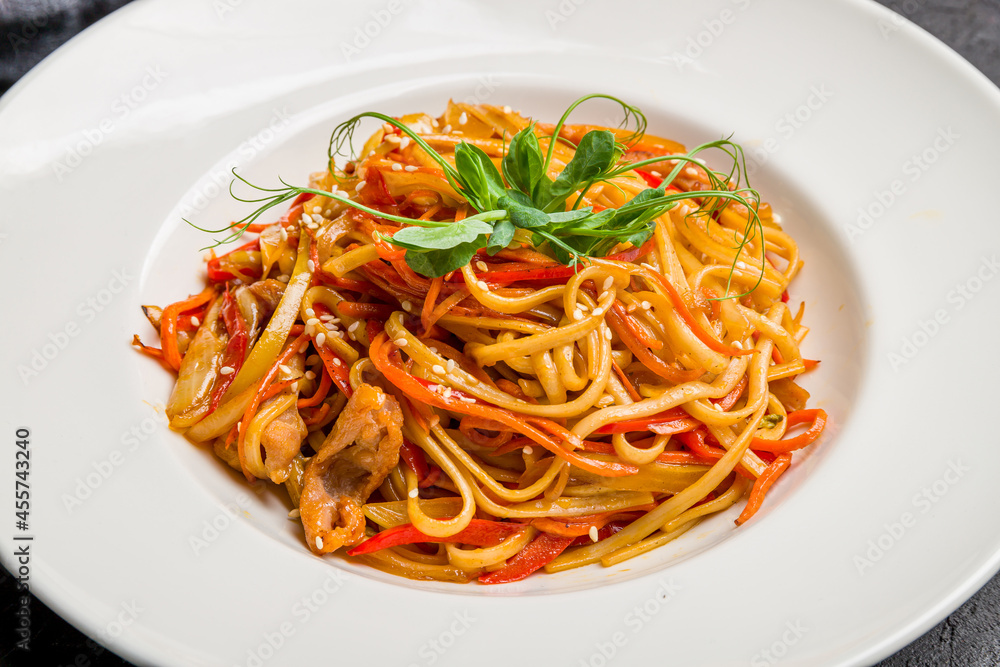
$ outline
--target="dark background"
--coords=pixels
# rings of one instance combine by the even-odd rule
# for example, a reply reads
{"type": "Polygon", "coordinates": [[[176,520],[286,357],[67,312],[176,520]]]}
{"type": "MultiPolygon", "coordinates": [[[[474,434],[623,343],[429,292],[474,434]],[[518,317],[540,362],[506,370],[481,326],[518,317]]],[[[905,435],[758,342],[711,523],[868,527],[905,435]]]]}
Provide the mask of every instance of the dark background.
{"type": "MultiPolygon", "coordinates": [[[[129,0],[0,0],[0,95],[44,57],[84,28],[125,4],[129,0]]],[[[1000,579],[999,575],[949,617],[903,650],[881,663],[878,667],[992,667],[1000,664],[1000,579]]],[[[31,620],[32,646],[30,654],[15,650],[16,581],[0,566],[0,667],[27,665],[46,667],[118,667],[130,664],[104,649],[73,628],[37,600],[33,600],[31,620]]],[[[1000,83],[1000,0],[877,0],[935,35],[967,59],[995,83],[1000,83]]]]}

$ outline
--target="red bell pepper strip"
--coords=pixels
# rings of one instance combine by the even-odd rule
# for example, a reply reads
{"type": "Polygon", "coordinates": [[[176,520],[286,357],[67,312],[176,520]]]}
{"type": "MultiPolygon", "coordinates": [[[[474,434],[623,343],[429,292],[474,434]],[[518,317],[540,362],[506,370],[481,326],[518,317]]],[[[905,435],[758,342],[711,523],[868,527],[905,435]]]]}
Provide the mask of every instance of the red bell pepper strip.
{"type": "Polygon", "coordinates": [[[169,305],[162,310],[160,333],[164,360],[176,371],[180,368],[182,357],[178,349],[177,332],[178,317],[183,313],[195,309],[211,300],[215,295],[215,289],[210,286],[197,295],[191,296],[184,300],[169,305]]]}
{"type": "Polygon", "coordinates": [[[346,301],[342,301],[336,304],[336,308],[339,314],[356,318],[386,320],[397,308],[388,304],[368,303],[363,303],[346,301]]]}
{"type": "Polygon", "coordinates": [[[227,266],[230,262],[224,261],[236,252],[246,252],[260,249],[259,239],[255,239],[223,255],[217,257],[213,257],[207,263],[207,271],[209,279],[216,282],[224,282],[235,278],[250,279],[256,279],[261,277],[261,270],[237,270],[227,266]]]}
{"type": "Polygon", "coordinates": [[[224,296],[221,312],[226,328],[229,334],[229,340],[223,353],[222,365],[234,369],[229,375],[219,375],[212,392],[209,415],[217,408],[223,396],[230,386],[244,363],[249,339],[249,335],[246,324],[239,311],[231,292],[227,289],[224,296]]]}
{"type": "Polygon", "coordinates": [[[328,374],[333,382],[344,395],[349,398],[354,393],[349,380],[349,367],[326,345],[318,346],[313,338],[314,346],[321,359],[328,374]]]}
{"type": "Polygon", "coordinates": [[[796,436],[780,440],[770,440],[754,437],[749,448],[754,450],[768,452],[775,454],[783,454],[800,449],[814,442],[822,433],[826,425],[827,415],[825,411],[821,409],[796,410],[787,415],[787,428],[803,423],[811,423],[806,431],[796,436]]]}
{"type": "Polygon", "coordinates": [[[765,470],[756,481],[753,486],[746,506],[741,514],[735,521],[736,525],[741,525],[750,519],[759,509],[768,490],[773,484],[789,466],[791,461],[791,454],[785,453],[778,456],[765,470]]]}
{"type": "Polygon", "coordinates": [[[490,585],[515,582],[523,579],[552,561],[560,554],[573,542],[575,538],[554,536],[541,531],[536,537],[517,554],[510,559],[504,567],[489,573],[482,575],[477,579],[480,583],[490,585]]]}
{"type": "Polygon", "coordinates": [[[739,399],[742,394],[748,385],[748,380],[746,376],[742,376],[734,388],[725,396],[720,399],[711,399],[712,403],[719,406],[723,411],[727,411],[731,409],[739,399]]]}
{"type": "Polygon", "coordinates": [[[682,408],[674,408],[648,417],[640,418],[607,424],[597,429],[596,433],[623,433],[648,431],[651,425],[671,423],[690,419],[688,414],[682,408]]]}
{"type": "Polygon", "coordinates": [[[524,529],[524,524],[504,523],[481,519],[472,519],[466,528],[453,535],[444,537],[429,536],[419,531],[412,523],[404,524],[383,530],[349,550],[346,555],[353,556],[367,554],[386,548],[422,543],[456,543],[479,547],[489,547],[496,546],[515,533],[524,529]]]}
{"type": "Polygon", "coordinates": [[[422,449],[405,439],[404,439],[400,451],[400,456],[406,464],[415,474],[421,483],[427,476],[429,471],[425,455],[422,449]]]}

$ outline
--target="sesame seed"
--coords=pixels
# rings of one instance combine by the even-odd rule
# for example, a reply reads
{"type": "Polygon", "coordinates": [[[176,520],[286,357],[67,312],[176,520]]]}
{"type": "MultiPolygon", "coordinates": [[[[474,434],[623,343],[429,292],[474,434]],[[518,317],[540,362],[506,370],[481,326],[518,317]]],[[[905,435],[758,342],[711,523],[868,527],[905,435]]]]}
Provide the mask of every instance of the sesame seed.
{"type": "Polygon", "coordinates": [[[367,168],[363,167],[362,167],[358,170],[357,175],[361,180],[365,180],[365,179],[367,172],[367,168]]]}
{"type": "Polygon", "coordinates": [[[408,300],[404,300],[401,305],[404,311],[409,312],[411,312],[413,308],[413,304],[409,301],[408,300]]]}
{"type": "Polygon", "coordinates": [[[523,453],[527,455],[528,455],[532,454],[533,450],[534,449],[530,446],[525,446],[523,449],[523,453]]]}
{"type": "Polygon", "coordinates": [[[308,214],[304,214],[301,216],[301,220],[302,224],[308,224],[312,222],[311,218],[308,214]]]}
{"type": "Polygon", "coordinates": [[[614,279],[612,276],[608,276],[605,280],[603,284],[602,291],[607,291],[614,283],[614,279]]]}
{"type": "Polygon", "coordinates": [[[634,304],[629,304],[626,309],[627,313],[631,313],[635,311],[637,307],[637,305],[633,303],[634,304]]]}
{"type": "Polygon", "coordinates": [[[413,165],[408,165],[404,167],[405,171],[409,172],[413,172],[417,171],[418,167],[413,165]]]}
{"type": "Polygon", "coordinates": [[[473,397],[464,396],[460,396],[459,399],[464,402],[467,403],[475,403],[476,399],[473,397]]]}
{"type": "Polygon", "coordinates": [[[300,517],[300,510],[297,508],[295,508],[290,511],[289,510],[288,515],[287,515],[289,519],[295,519],[300,517]]]}
{"type": "Polygon", "coordinates": [[[396,162],[398,163],[393,163],[391,169],[394,171],[400,171],[404,168],[403,167],[400,163],[396,162]]]}
{"type": "Polygon", "coordinates": [[[722,408],[721,404],[716,403],[712,403],[713,407],[718,411],[724,411],[723,406],[722,408]]]}
{"type": "Polygon", "coordinates": [[[394,128],[391,124],[387,123],[383,123],[383,128],[384,132],[389,133],[390,133],[394,132],[394,128]]]}
{"type": "Polygon", "coordinates": [[[662,174],[660,172],[656,171],[652,171],[650,172],[654,177],[658,178],[662,178],[662,174]]]}
{"type": "Polygon", "coordinates": [[[612,341],[613,339],[613,335],[611,329],[605,327],[604,332],[604,336],[607,341],[612,341]]]}
{"type": "Polygon", "coordinates": [[[735,266],[739,269],[746,269],[747,267],[746,263],[742,261],[737,261],[735,266]]]}
{"type": "Polygon", "coordinates": [[[603,316],[604,312],[604,308],[598,307],[593,310],[593,315],[598,317],[603,316]]]}
{"type": "Polygon", "coordinates": [[[355,190],[356,192],[360,192],[365,186],[366,185],[366,181],[362,180],[356,185],[355,190]]]}
{"type": "Polygon", "coordinates": [[[477,260],[476,265],[477,268],[482,271],[487,271],[488,267],[485,262],[481,260],[477,260]]]}
{"type": "Polygon", "coordinates": [[[399,347],[404,347],[407,345],[407,341],[404,337],[400,337],[393,342],[399,347]]]}
{"type": "Polygon", "coordinates": [[[283,242],[287,242],[288,240],[288,233],[286,229],[282,226],[279,233],[280,237],[283,242]]]}
{"type": "Polygon", "coordinates": [[[360,322],[359,321],[355,321],[355,322],[348,326],[347,329],[350,332],[354,332],[360,326],[360,322]]]}
{"type": "Polygon", "coordinates": [[[195,327],[199,327],[200,323],[199,319],[195,316],[191,316],[190,319],[191,324],[195,327]]]}
{"type": "Polygon", "coordinates": [[[597,527],[592,525],[589,530],[588,534],[592,542],[597,542],[599,538],[599,535],[597,527]]]}
{"type": "Polygon", "coordinates": [[[479,280],[476,284],[479,289],[484,291],[488,291],[489,287],[485,281],[479,280]]]}
{"type": "Polygon", "coordinates": [[[512,113],[512,108],[509,106],[505,105],[502,109],[505,114],[509,114],[512,113]]]}
{"type": "Polygon", "coordinates": [[[438,364],[436,364],[432,366],[432,371],[437,374],[442,375],[446,373],[445,369],[442,365],[438,364]]]}
{"type": "Polygon", "coordinates": [[[310,318],[315,316],[315,310],[312,308],[308,308],[305,310],[305,314],[310,318]]]}
{"type": "Polygon", "coordinates": [[[305,341],[299,348],[299,352],[304,354],[307,350],[309,345],[308,341],[305,341]]]}
{"type": "Polygon", "coordinates": [[[433,392],[437,392],[440,388],[440,386],[435,384],[430,384],[432,385],[428,385],[428,389],[433,392]]]}
{"type": "Polygon", "coordinates": [[[323,549],[323,540],[321,536],[316,536],[315,540],[315,544],[318,551],[323,549]]]}
{"type": "Polygon", "coordinates": [[[385,136],[385,141],[391,143],[399,144],[401,140],[401,137],[393,134],[386,137],[385,136]]]}
{"type": "Polygon", "coordinates": [[[237,432],[241,432],[242,422],[237,422],[236,426],[237,430],[237,432]]]}
{"type": "Polygon", "coordinates": [[[314,222],[310,222],[306,225],[309,229],[314,230],[318,229],[319,225],[314,222]]]}
{"type": "Polygon", "coordinates": [[[429,346],[429,350],[435,354],[439,353],[438,352],[437,348],[433,346],[429,346]]]}
{"type": "Polygon", "coordinates": [[[733,347],[737,348],[738,349],[743,349],[743,345],[742,342],[737,340],[733,342],[733,347]]]}
{"type": "Polygon", "coordinates": [[[290,386],[291,391],[293,392],[297,392],[299,388],[299,383],[296,379],[290,386]]]}
{"type": "Polygon", "coordinates": [[[314,355],[310,355],[306,360],[306,363],[310,365],[318,363],[320,361],[320,357],[318,355],[312,354],[314,355]]]}
{"type": "Polygon", "coordinates": [[[414,488],[410,490],[407,494],[409,498],[416,498],[419,496],[419,492],[418,488],[414,487],[414,488]]]}
{"type": "Polygon", "coordinates": [[[304,333],[308,336],[312,336],[316,334],[315,326],[307,323],[304,329],[304,333]]]}
{"type": "Polygon", "coordinates": [[[455,364],[454,360],[450,359],[447,361],[446,368],[447,372],[451,372],[455,369],[455,364]]]}
{"type": "Polygon", "coordinates": [[[587,304],[583,303],[579,303],[578,305],[577,303],[577,308],[581,310],[585,313],[589,310],[589,306],[587,304]]]}
{"type": "Polygon", "coordinates": [[[320,347],[324,346],[326,339],[326,333],[320,333],[316,336],[315,341],[316,345],[320,347]]]}
{"type": "Polygon", "coordinates": [[[652,307],[651,306],[650,302],[646,301],[642,301],[641,306],[644,310],[648,310],[652,307]]]}
{"type": "Polygon", "coordinates": [[[233,368],[229,366],[222,366],[220,369],[220,373],[223,375],[229,375],[233,373],[234,373],[234,368],[233,368]]]}
{"type": "Polygon", "coordinates": [[[316,214],[321,214],[323,209],[319,206],[315,206],[314,208],[313,206],[313,213],[316,214]]]}
{"type": "Polygon", "coordinates": [[[314,261],[311,259],[307,261],[307,265],[308,269],[311,273],[315,271],[315,265],[314,261]]]}
{"type": "Polygon", "coordinates": [[[291,374],[291,368],[285,364],[281,364],[280,366],[279,364],[279,369],[282,373],[287,374],[291,374]]]}
{"type": "Polygon", "coordinates": [[[410,142],[410,138],[408,137],[402,137],[400,141],[400,150],[404,150],[409,144],[410,142]]]}
{"type": "Polygon", "coordinates": [[[452,128],[452,127],[449,123],[442,128],[442,133],[447,134],[451,132],[452,128]]]}
{"type": "Polygon", "coordinates": [[[319,213],[314,213],[312,217],[312,220],[316,223],[321,223],[325,220],[324,219],[319,213]]]}
{"type": "Polygon", "coordinates": [[[305,373],[304,376],[307,380],[312,380],[316,378],[316,373],[310,370],[305,373]]]}
{"type": "Polygon", "coordinates": [[[467,113],[463,111],[460,115],[459,120],[459,124],[464,126],[467,123],[468,119],[467,113]]]}
{"type": "Polygon", "coordinates": [[[452,394],[452,389],[449,387],[444,387],[443,391],[443,395],[445,398],[449,398],[452,394]]]}
{"type": "Polygon", "coordinates": [[[581,310],[577,309],[575,309],[572,314],[572,318],[577,321],[581,320],[584,318],[584,314],[581,310]]]}
{"type": "Polygon", "coordinates": [[[440,126],[439,121],[436,119],[432,119],[431,121],[432,127],[437,128],[440,126]]]}
{"type": "Polygon", "coordinates": [[[334,357],[333,362],[334,365],[339,367],[340,365],[341,367],[342,363],[339,357],[334,357]]]}
{"type": "Polygon", "coordinates": [[[290,276],[284,274],[277,276],[277,280],[281,282],[285,283],[289,282],[290,278],[290,276]]]}

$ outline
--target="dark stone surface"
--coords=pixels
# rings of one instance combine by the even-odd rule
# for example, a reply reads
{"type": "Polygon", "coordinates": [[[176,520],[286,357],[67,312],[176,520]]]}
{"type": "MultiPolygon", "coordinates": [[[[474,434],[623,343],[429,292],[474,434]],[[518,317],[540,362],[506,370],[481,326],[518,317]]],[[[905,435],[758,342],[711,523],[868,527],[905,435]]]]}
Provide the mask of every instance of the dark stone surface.
{"type": "MultiPolygon", "coordinates": [[[[129,0],[0,0],[0,93],[4,92],[43,58],[74,35],[107,14],[126,4],[129,0]]],[[[880,663],[878,667],[992,667],[1000,664],[1000,579],[998,575],[956,612],[898,653],[880,663]]],[[[32,600],[32,651],[27,655],[14,649],[15,641],[14,631],[18,596],[15,579],[0,567],[0,666],[119,667],[129,664],[78,632],[37,600],[32,600]]],[[[1000,83],[1000,0],[878,0],[883,4],[924,28],[952,47],[996,83],[1000,83]]]]}

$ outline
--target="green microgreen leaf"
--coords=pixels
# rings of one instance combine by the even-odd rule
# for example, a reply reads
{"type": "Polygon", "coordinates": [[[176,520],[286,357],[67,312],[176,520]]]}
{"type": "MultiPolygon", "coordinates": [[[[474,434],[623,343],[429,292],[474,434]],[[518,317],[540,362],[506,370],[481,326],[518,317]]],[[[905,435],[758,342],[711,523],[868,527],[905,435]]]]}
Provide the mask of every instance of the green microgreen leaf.
{"type": "Polygon", "coordinates": [[[495,223],[492,233],[489,237],[486,247],[488,253],[492,256],[510,244],[514,237],[516,229],[513,223],[508,219],[504,219],[495,223]]]}
{"type": "Polygon", "coordinates": [[[455,148],[455,160],[458,171],[457,179],[461,186],[460,191],[478,211],[489,211],[495,209],[497,199],[504,194],[506,189],[502,178],[491,158],[480,148],[466,142],[461,142],[455,148]]]}
{"type": "Polygon", "coordinates": [[[446,249],[476,240],[481,235],[493,232],[493,226],[484,220],[472,216],[463,220],[454,222],[445,226],[428,228],[414,226],[401,229],[393,234],[388,240],[395,245],[405,248],[418,250],[429,249],[446,249]]]}
{"type": "Polygon", "coordinates": [[[436,278],[467,265],[479,249],[483,248],[486,241],[483,236],[474,241],[462,243],[450,248],[424,251],[407,250],[405,260],[409,267],[418,273],[427,277],[436,278]]]}
{"type": "Polygon", "coordinates": [[[522,192],[515,190],[508,190],[506,194],[498,199],[497,204],[500,208],[506,211],[511,222],[516,227],[529,229],[543,226],[549,223],[549,219],[546,214],[534,206],[530,198],[522,192]]]}

